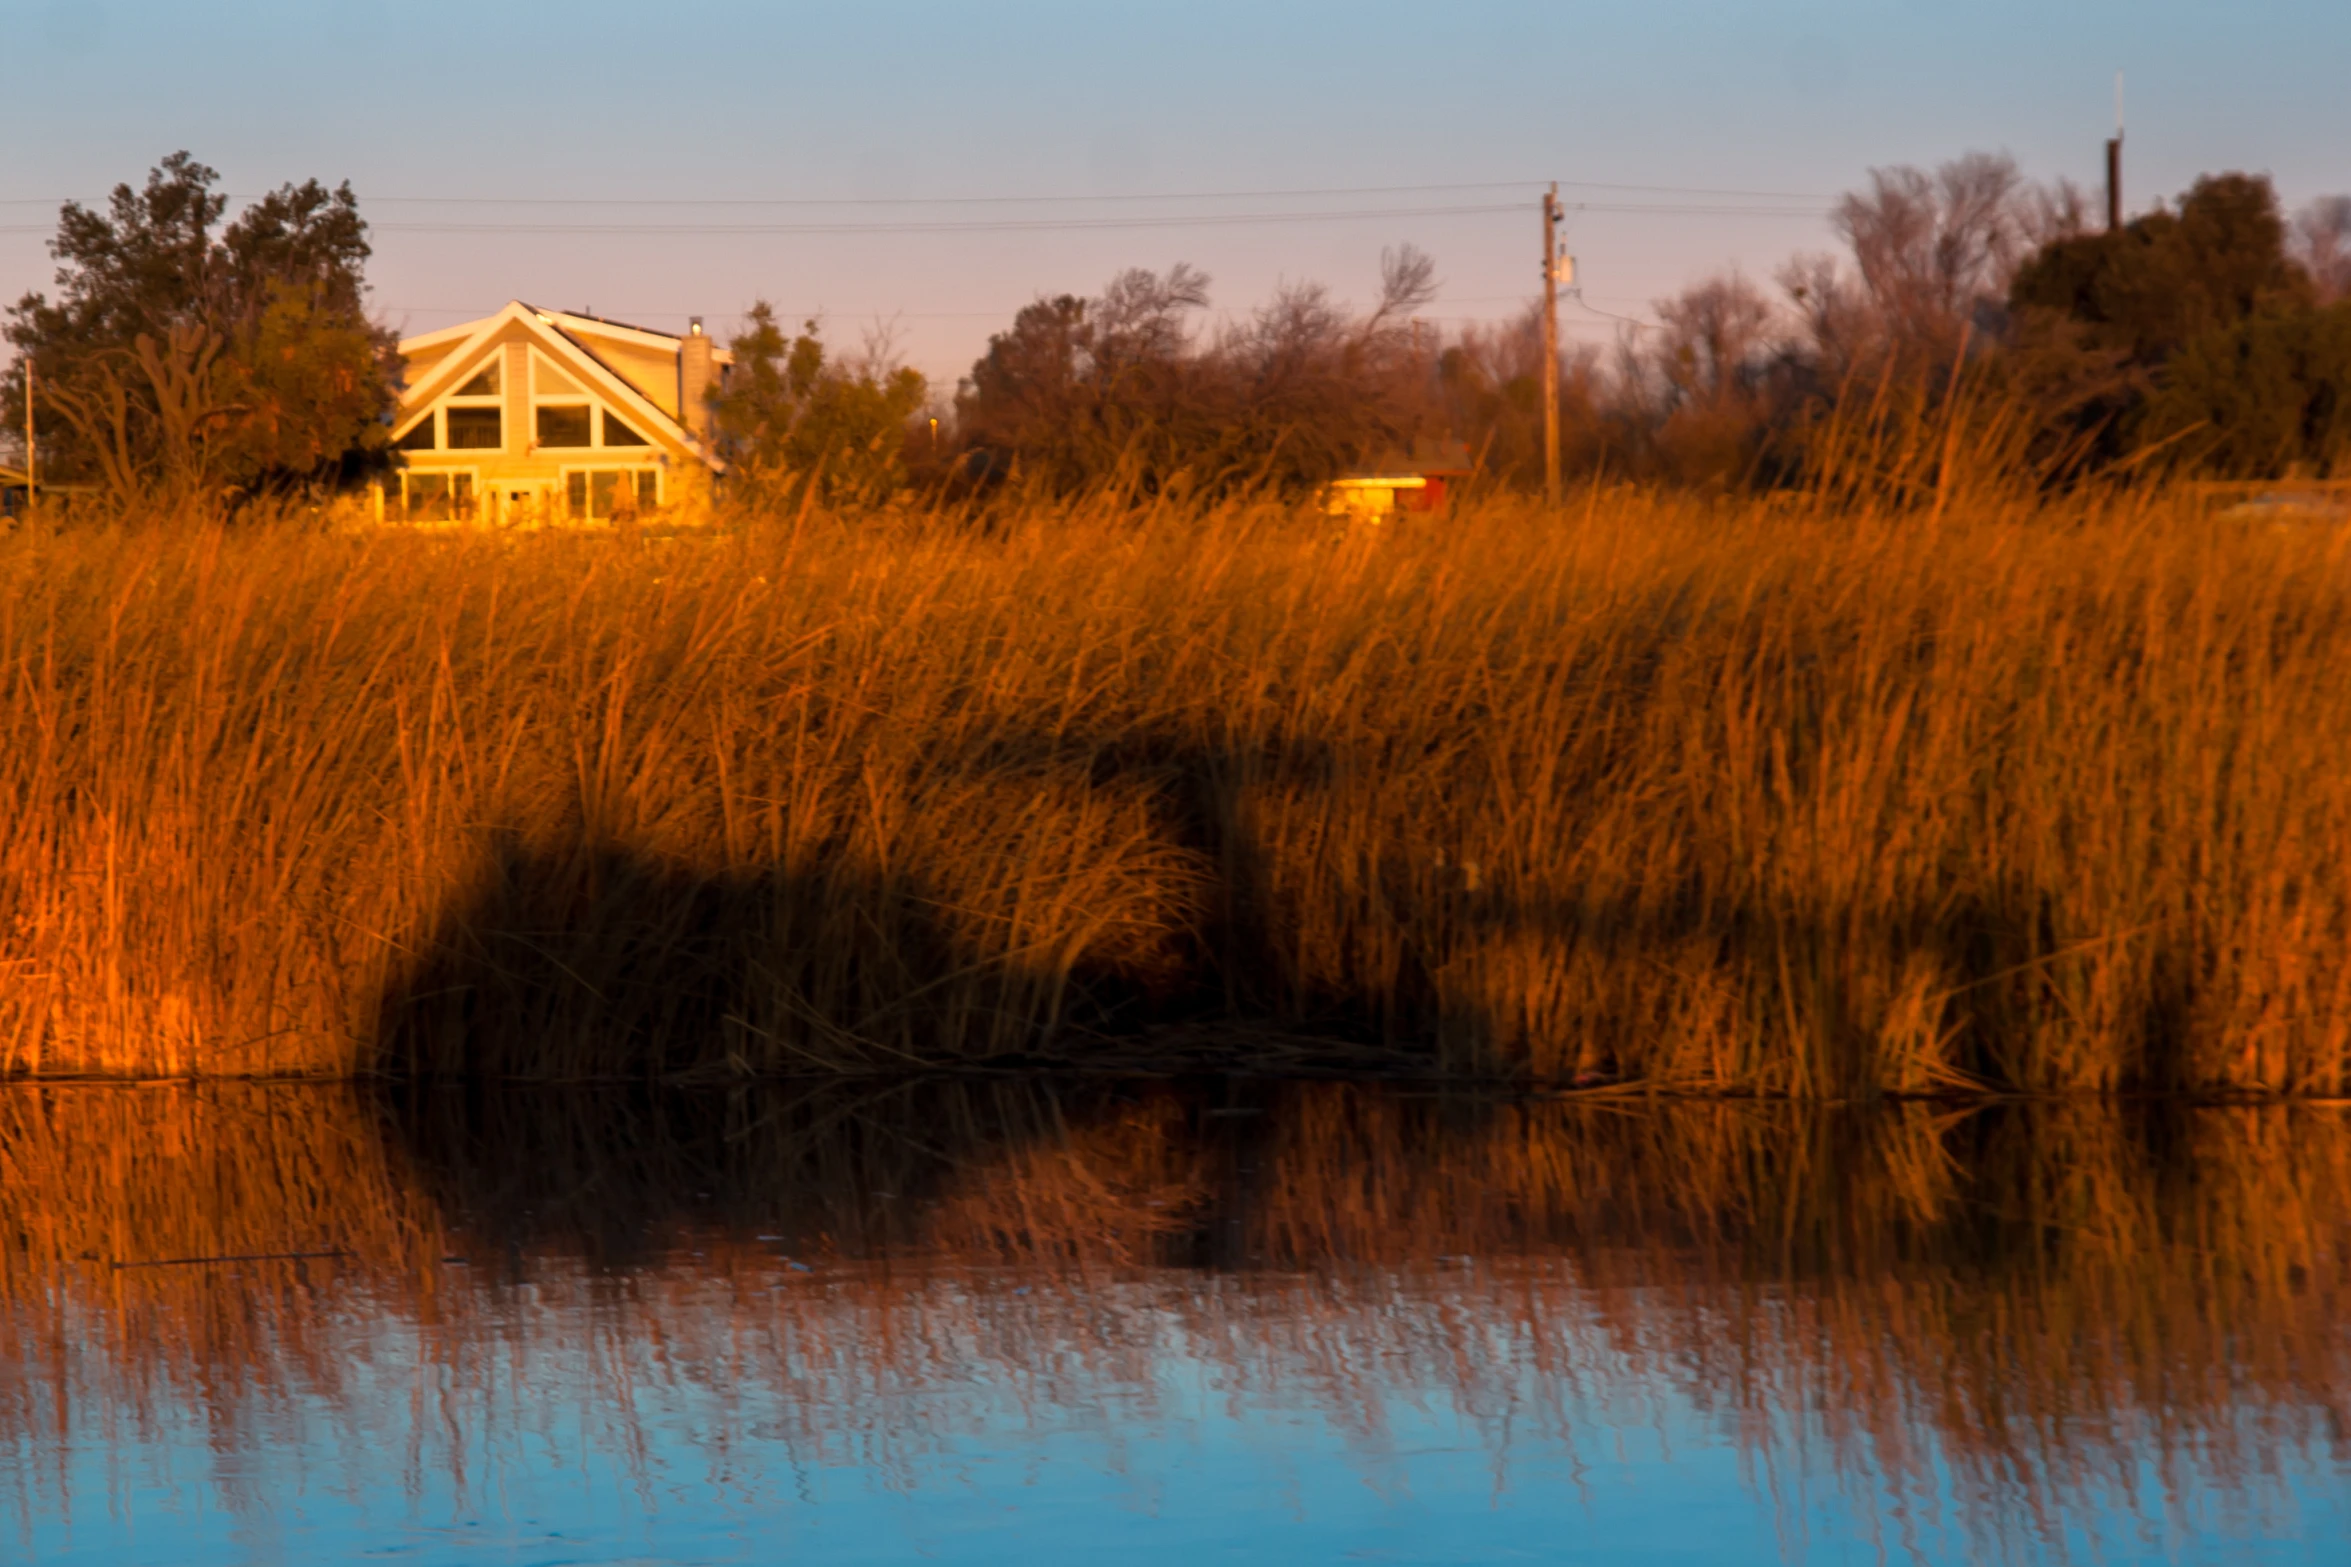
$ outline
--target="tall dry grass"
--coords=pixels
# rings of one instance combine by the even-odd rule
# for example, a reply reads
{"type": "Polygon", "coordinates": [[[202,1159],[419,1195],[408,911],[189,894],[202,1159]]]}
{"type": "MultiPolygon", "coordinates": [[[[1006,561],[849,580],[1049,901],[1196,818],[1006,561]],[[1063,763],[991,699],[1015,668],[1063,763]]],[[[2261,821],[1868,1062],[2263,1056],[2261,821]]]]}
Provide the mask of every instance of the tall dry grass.
{"type": "Polygon", "coordinates": [[[0,546],[0,1070],[26,1074],[350,1074],[714,1077],[995,1063],[1318,1062],[1816,1097],[1979,1090],[2340,1094],[2351,1048],[2351,553],[2341,532],[2241,524],[2159,496],[2035,503],[1940,480],[1897,512],[1853,493],[1757,502],[1592,492],[1558,515],[1503,501],[1443,521],[1350,531],[1280,508],[1081,505],[996,518],[892,514],[756,519],[699,538],[347,535],[283,528],[32,531],[0,546]]]}

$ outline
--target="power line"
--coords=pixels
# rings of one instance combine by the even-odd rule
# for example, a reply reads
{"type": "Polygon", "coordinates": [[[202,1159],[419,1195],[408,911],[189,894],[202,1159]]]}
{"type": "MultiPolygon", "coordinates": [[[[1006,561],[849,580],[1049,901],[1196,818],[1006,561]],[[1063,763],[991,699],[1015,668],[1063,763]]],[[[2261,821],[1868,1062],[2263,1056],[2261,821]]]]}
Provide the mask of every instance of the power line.
{"type": "MultiPolygon", "coordinates": [[[[1531,189],[1541,181],[1517,180],[1434,184],[1172,192],[864,198],[772,197],[683,198],[588,197],[374,196],[363,198],[372,203],[410,205],[721,207],[870,207],[893,208],[987,205],[1110,204],[1169,201],[1324,198],[1352,196],[1531,189]]],[[[1568,189],[1764,200],[1830,201],[1836,198],[1828,193],[1579,181],[1561,181],[1568,189]]]]}
{"type": "Polygon", "coordinates": [[[1579,288],[1569,291],[1577,305],[1592,314],[1609,320],[1626,324],[1645,331],[1663,330],[1658,323],[1645,321],[1600,308],[1589,303],[1579,288]]]}
{"type": "Polygon", "coordinates": [[[1280,199],[1507,190],[1523,188],[1529,181],[1147,193],[1014,195],[867,198],[769,197],[687,198],[586,197],[374,196],[363,199],[377,204],[551,207],[616,206],[688,208],[803,207],[927,208],[953,206],[1108,204],[1171,201],[1280,199]]]}
{"type": "MultiPolygon", "coordinates": [[[[900,197],[787,197],[487,196],[371,195],[360,198],[365,203],[416,205],[716,207],[915,207],[1052,204],[1322,197],[1520,189],[1536,183],[1530,180],[1429,184],[1176,192],[900,197]]],[[[0,198],[0,205],[62,205],[67,198],[26,198],[0,198]]],[[[231,202],[263,199],[252,193],[223,193],[231,202]]]]}
{"type": "MultiPolygon", "coordinates": [[[[386,234],[605,236],[787,236],[1017,233],[1237,227],[1281,224],[1441,219],[1491,216],[1520,211],[1518,203],[1427,207],[1358,208],[1266,213],[1233,213],[1075,218],[942,220],[934,222],[687,223],[566,222],[532,223],[465,222],[389,222],[370,225],[374,232],[386,234]]],[[[1785,220],[1822,218],[1829,209],[1791,206],[1761,207],[1677,203],[1574,203],[1565,210],[1581,213],[1633,216],[1691,216],[1785,220]]]]}
{"type": "Polygon", "coordinates": [[[892,234],[1075,231],[1173,227],[1221,227],[1274,223],[1472,216],[1517,210],[1516,204],[1470,204],[1433,207],[1386,207],[1263,213],[1220,213],[1141,216],[1004,219],[944,219],[928,222],[871,222],[867,221],[758,223],[660,222],[547,222],[397,221],[370,225],[376,232],[418,234],[677,235],[755,235],[892,234]]]}
{"type": "MultiPolygon", "coordinates": [[[[1545,182],[1516,180],[1370,186],[1312,187],[1206,191],[916,197],[797,197],[475,196],[375,195],[361,198],[365,204],[519,207],[627,206],[677,208],[808,207],[931,208],[951,206],[1106,204],[1216,200],[1287,199],[1534,189],[1545,182]]],[[[1558,181],[1566,189],[1755,200],[1824,202],[1836,199],[1829,193],[1593,181],[1558,181]]],[[[69,198],[0,198],[0,206],[62,206],[69,198]]],[[[262,199],[252,193],[225,193],[232,202],[262,199]]]]}
{"type": "MultiPolygon", "coordinates": [[[[1122,216],[1118,218],[942,218],[934,223],[521,223],[369,223],[370,232],[382,235],[564,235],[745,237],[799,235],[1015,235],[1019,233],[1084,233],[1088,230],[1137,230],[1141,228],[1251,228],[1269,223],[1372,223],[1407,218],[1471,218],[1520,211],[1517,202],[1481,202],[1454,207],[1356,207],[1326,211],[1210,211],[1172,216],[1122,216]]],[[[1830,216],[1828,207],[1734,207],[1696,202],[1562,202],[1567,213],[1658,218],[1768,218],[1779,221],[1830,216]]],[[[48,235],[46,223],[0,223],[0,235],[48,235]]]]}
{"type": "MultiPolygon", "coordinates": [[[[1234,227],[1279,224],[1433,219],[1488,216],[1521,211],[1519,204],[1486,203],[1435,207],[1366,208],[1264,213],[1231,213],[1075,218],[941,220],[934,222],[841,222],[789,223],[573,222],[513,223],[452,221],[380,222],[369,225],[378,234],[605,236],[836,236],[1065,232],[1234,227]]],[[[1828,216],[1829,208],[1782,206],[1767,207],[1684,203],[1570,203],[1562,209],[1577,214],[1636,216],[1688,216],[1782,220],[1815,219],[1828,216]]],[[[33,235],[53,232],[47,225],[0,224],[0,235],[33,235]]]]}

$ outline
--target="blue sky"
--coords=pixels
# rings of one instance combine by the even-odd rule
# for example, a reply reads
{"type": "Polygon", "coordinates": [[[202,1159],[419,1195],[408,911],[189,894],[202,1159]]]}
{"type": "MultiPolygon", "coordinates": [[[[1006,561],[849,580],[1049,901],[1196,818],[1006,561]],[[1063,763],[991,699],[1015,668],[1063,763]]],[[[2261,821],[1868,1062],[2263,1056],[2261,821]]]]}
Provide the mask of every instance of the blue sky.
{"type": "MultiPolygon", "coordinates": [[[[1756,201],[1779,215],[1580,211],[1568,229],[1590,302],[1637,316],[1652,298],[1726,265],[1763,277],[1787,254],[1834,243],[1817,209],[1876,165],[2006,149],[2033,174],[2096,181],[2116,68],[2128,71],[2131,203],[2175,193],[2201,170],[2267,170],[2291,203],[2351,186],[2351,6],[2314,1],[1804,0],[1780,4],[1393,3],[987,4],[571,3],[561,7],[376,0],[198,6],[111,0],[1,0],[0,295],[46,284],[54,199],[91,198],[185,146],[243,194],[295,178],[351,179],[377,228],[376,303],[395,326],[425,331],[520,298],[672,327],[696,312],[722,327],[756,296],[797,315],[821,311],[838,342],[890,321],[902,354],[950,382],[1018,305],[1039,292],[1090,291],[1119,267],[1190,261],[1212,274],[1219,307],[1246,308],[1284,279],[1318,279],[1357,299],[1373,286],[1381,246],[1410,239],[1437,257],[1447,319],[1500,317],[1534,287],[1539,180],[1794,193],[1756,201]],[[914,224],[1291,213],[1312,208],[1391,214],[1300,222],[1005,231],[693,234],[685,225],[914,224]],[[1414,185],[1460,188],[1353,196],[1245,198],[1224,193],[1414,185]],[[708,198],[905,203],[854,207],[650,205],[708,198]],[[448,226],[553,224],[648,232],[448,232],[448,226]],[[1204,199],[953,204],[983,197],[1157,198],[1176,192],[1204,199]]],[[[1715,197],[1568,187],[1570,200],[1695,207],[1744,204],[1715,197]]],[[[1611,322],[1569,309],[1571,332],[1605,341],[1611,322]]]]}

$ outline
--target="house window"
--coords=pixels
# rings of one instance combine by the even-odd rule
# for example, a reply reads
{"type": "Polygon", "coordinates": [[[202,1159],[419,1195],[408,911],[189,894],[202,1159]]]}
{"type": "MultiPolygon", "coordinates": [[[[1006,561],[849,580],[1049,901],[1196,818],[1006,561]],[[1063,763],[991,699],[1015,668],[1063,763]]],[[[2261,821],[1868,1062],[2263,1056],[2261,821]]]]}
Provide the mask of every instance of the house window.
{"type": "Polygon", "coordinates": [[[576,382],[543,356],[533,355],[536,394],[542,398],[569,397],[583,397],[588,394],[576,382]]]}
{"type": "Polygon", "coordinates": [[[591,409],[584,405],[540,405],[536,411],[538,444],[544,447],[565,448],[583,448],[591,445],[591,409]]]}
{"type": "Polygon", "coordinates": [[[659,505],[659,473],[653,469],[631,470],[571,470],[566,476],[568,516],[577,520],[608,519],[620,513],[649,511],[659,505]]]}
{"type": "Polygon", "coordinates": [[[641,447],[650,444],[644,437],[608,410],[602,413],[603,435],[603,445],[607,447],[641,447]]]}
{"type": "Polygon", "coordinates": [[[467,407],[451,406],[445,409],[449,450],[494,450],[503,447],[502,410],[496,407],[467,407]]]}
{"type": "Polygon", "coordinates": [[[396,449],[404,451],[429,451],[437,448],[436,429],[437,414],[429,412],[418,423],[395,443],[396,449]]]}
{"type": "Polygon", "coordinates": [[[485,366],[451,395],[458,397],[485,397],[498,395],[501,390],[500,362],[493,357],[485,366]]]}
{"type": "Polygon", "coordinates": [[[469,473],[431,473],[408,472],[401,475],[402,514],[409,521],[443,521],[467,519],[473,515],[473,476],[469,473]]]}

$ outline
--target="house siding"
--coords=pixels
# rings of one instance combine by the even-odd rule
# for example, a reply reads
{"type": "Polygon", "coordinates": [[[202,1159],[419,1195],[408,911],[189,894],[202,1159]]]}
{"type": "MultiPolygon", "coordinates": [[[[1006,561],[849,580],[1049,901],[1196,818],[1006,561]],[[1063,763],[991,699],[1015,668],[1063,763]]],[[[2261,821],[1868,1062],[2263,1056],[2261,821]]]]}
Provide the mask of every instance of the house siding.
{"type": "Polygon", "coordinates": [[[509,341],[503,344],[504,452],[510,457],[529,454],[532,449],[532,403],[530,389],[529,346],[523,341],[509,341]]]}
{"type": "Polygon", "coordinates": [[[579,331],[576,335],[593,354],[671,419],[679,418],[677,355],[579,331]]]}

